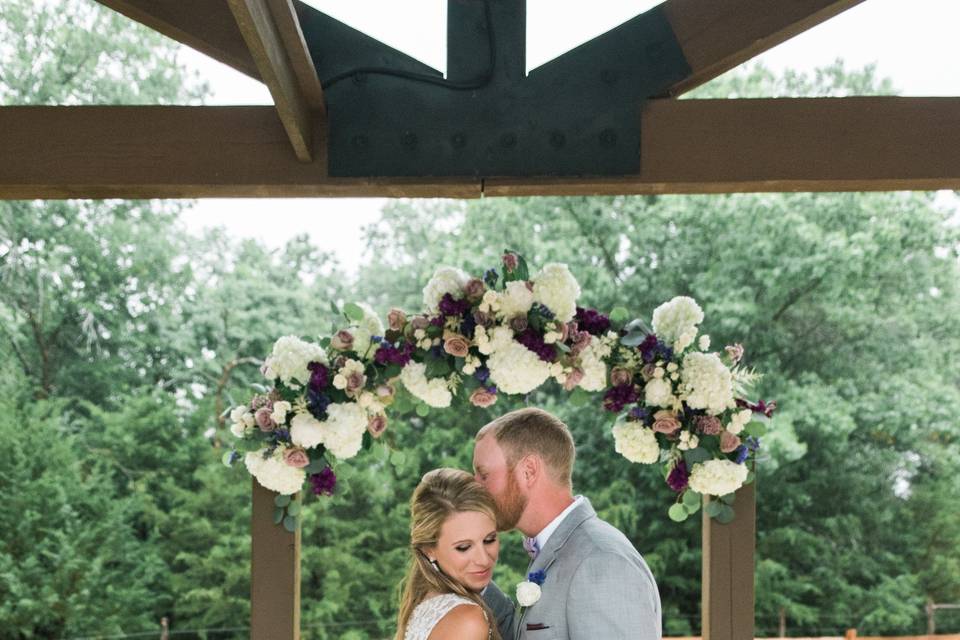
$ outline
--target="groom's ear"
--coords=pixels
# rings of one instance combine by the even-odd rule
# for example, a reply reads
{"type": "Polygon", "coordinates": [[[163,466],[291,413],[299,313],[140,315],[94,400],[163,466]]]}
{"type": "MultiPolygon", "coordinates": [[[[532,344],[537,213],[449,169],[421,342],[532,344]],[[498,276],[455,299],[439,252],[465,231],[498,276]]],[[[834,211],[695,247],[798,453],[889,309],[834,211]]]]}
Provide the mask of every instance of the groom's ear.
{"type": "Polygon", "coordinates": [[[543,462],[539,455],[529,454],[520,460],[518,464],[522,480],[527,487],[532,486],[541,477],[544,472],[543,462]]]}

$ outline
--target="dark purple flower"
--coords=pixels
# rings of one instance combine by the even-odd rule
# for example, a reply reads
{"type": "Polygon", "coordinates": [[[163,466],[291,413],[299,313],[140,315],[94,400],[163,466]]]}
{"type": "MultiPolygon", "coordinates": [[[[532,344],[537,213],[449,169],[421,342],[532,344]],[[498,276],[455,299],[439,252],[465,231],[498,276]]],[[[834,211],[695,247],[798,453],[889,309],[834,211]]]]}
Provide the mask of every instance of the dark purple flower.
{"type": "Polygon", "coordinates": [[[374,353],[374,359],[376,363],[381,365],[394,364],[401,366],[405,366],[411,359],[414,349],[414,345],[410,343],[403,343],[402,346],[396,346],[385,341],[380,343],[378,350],[374,353]]]}
{"type": "Polygon", "coordinates": [[[650,416],[650,412],[646,407],[636,406],[629,411],[629,416],[634,419],[641,422],[646,422],[650,416]]]}
{"type": "Polygon", "coordinates": [[[329,370],[323,364],[316,362],[310,362],[307,366],[311,373],[308,387],[314,391],[318,391],[328,386],[329,382],[329,370]]]}
{"type": "Polygon", "coordinates": [[[454,300],[450,293],[446,293],[440,301],[438,306],[441,313],[446,316],[463,316],[471,309],[471,304],[467,299],[454,300]]]}
{"type": "Polygon", "coordinates": [[[627,384],[610,388],[606,393],[603,401],[605,409],[612,412],[618,412],[622,410],[624,406],[634,403],[638,400],[638,395],[635,387],[631,384],[627,384]]]}
{"type": "Polygon", "coordinates": [[[309,388],[307,392],[307,407],[310,414],[318,420],[323,421],[327,419],[327,408],[331,403],[330,397],[316,390],[309,388]]]}
{"type": "Polygon", "coordinates": [[[479,382],[484,383],[489,379],[490,373],[489,369],[486,367],[480,367],[474,372],[474,376],[479,382]]]}
{"type": "Polygon", "coordinates": [[[600,313],[594,309],[587,309],[577,306],[576,311],[575,319],[578,324],[578,328],[591,334],[597,336],[602,335],[610,329],[610,321],[608,317],[600,313]]]}
{"type": "Polygon", "coordinates": [[[485,271],[483,279],[486,285],[491,288],[494,288],[498,279],[499,279],[499,275],[496,270],[491,268],[485,271]]]}
{"type": "Polygon", "coordinates": [[[640,352],[644,363],[651,363],[658,360],[670,361],[673,355],[673,351],[671,347],[662,342],[653,334],[648,334],[643,341],[637,348],[640,352]]]}
{"type": "Polygon", "coordinates": [[[672,469],[667,478],[667,483],[670,488],[676,492],[684,491],[688,485],[689,475],[685,461],[679,460],[672,469]]]}
{"type": "Polygon", "coordinates": [[[320,472],[310,476],[313,493],[316,495],[321,495],[332,496],[337,482],[335,474],[331,467],[327,466],[320,472]]]}
{"type": "Polygon", "coordinates": [[[546,573],[543,569],[532,572],[530,572],[527,577],[528,581],[536,584],[542,586],[546,577],[546,573]]]}
{"type": "Polygon", "coordinates": [[[537,354],[540,359],[546,362],[554,362],[556,359],[556,350],[554,346],[545,343],[542,336],[534,328],[528,328],[515,336],[516,341],[523,345],[531,351],[537,354]]]}
{"type": "Polygon", "coordinates": [[[441,314],[430,319],[429,324],[433,326],[443,326],[445,323],[445,316],[441,314]]]}
{"type": "Polygon", "coordinates": [[[738,398],[736,401],[737,406],[743,408],[748,408],[757,413],[761,413],[770,418],[777,407],[776,401],[771,401],[768,403],[761,399],[755,405],[744,399],[738,398]]]}

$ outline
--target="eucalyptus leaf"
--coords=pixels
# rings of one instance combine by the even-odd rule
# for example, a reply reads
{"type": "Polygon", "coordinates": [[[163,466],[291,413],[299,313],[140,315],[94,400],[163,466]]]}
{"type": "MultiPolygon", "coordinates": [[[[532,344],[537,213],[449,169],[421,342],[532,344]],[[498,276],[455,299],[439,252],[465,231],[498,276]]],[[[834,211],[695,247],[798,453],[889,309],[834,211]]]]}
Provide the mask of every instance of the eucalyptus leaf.
{"type": "Polygon", "coordinates": [[[687,519],[689,515],[683,504],[678,503],[671,506],[668,511],[668,515],[670,519],[676,522],[681,522],[687,519]]]}
{"type": "Polygon", "coordinates": [[[286,530],[291,533],[295,533],[297,529],[299,522],[298,518],[288,515],[282,519],[283,525],[286,530]]]}
{"type": "Polygon", "coordinates": [[[631,332],[620,339],[620,344],[630,347],[638,347],[645,339],[647,334],[642,332],[631,332]]]}
{"type": "Polygon", "coordinates": [[[421,403],[416,406],[416,414],[421,417],[425,417],[429,415],[430,411],[430,407],[425,403],[421,403]]]}
{"type": "Polygon", "coordinates": [[[702,495],[695,491],[687,489],[684,493],[682,500],[683,504],[689,508],[695,506],[698,510],[702,503],[702,495]]]}
{"type": "Polygon", "coordinates": [[[250,387],[259,393],[264,394],[268,393],[269,389],[264,385],[260,383],[250,383],[250,387]]]}
{"type": "Polygon", "coordinates": [[[332,313],[336,316],[340,316],[341,312],[339,308],[335,302],[331,301],[330,306],[332,313]]]}
{"type": "Polygon", "coordinates": [[[301,512],[302,508],[300,502],[291,502],[287,507],[286,511],[289,516],[294,516],[294,517],[298,516],[301,512]]]}
{"type": "Polygon", "coordinates": [[[694,464],[708,461],[712,458],[711,454],[705,449],[701,447],[694,448],[695,449],[684,451],[683,456],[688,468],[692,470],[694,464]]]}
{"type": "Polygon", "coordinates": [[[276,506],[281,508],[285,507],[291,503],[291,495],[278,495],[274,497],[274,502],[276,506]]]}
{"type": "Polygon", "coordinates": [[[363,320],[364,316],[364,310],[358,305],[352,302],[344,305],[343,310],[344,315],[350,322],[359,322],[363,320]]]}
{"type": "Polygon", "coordinates": [[[755,422],[750,423],[745,427],[744,432],[747,436],[751,436],[759,438],[763,436],[767,433],[767,429],[766,425],[760,422],[755,422]]]}
{"type": "Polygon", "coordinates": [[[735,493],[729,493],[719,497],[720,501],[727,505],[733,505],[736,497],[735,493]]]}
{"type": "Polygon", "coordinates": [[[720,511],[715,517],[716,520],[722,524],[728,524],[734,520],[735,512],[733,508],[727,505],[723,505],[720,510],[720,511]]]}
{"type": "Polygon", "coordinates": [[[394,450],[390,456],[390,462],[396,467],[401,467],[405,463],[406,459],[406,453],[401,450],[394,450]]]}
{"type": "Polygon", "coordinates": [[[285,512],[284,508],[276,507],[273,513],[273,524],[279,524],[283,520],[285,512]]]}
{"type": "Polygon", "coordinates": [[[612,324],[619,325],[625,323],[629,317],[629,313],[627,309],[621,306],[617,306],[611,311],[608,317],[612,324]]]}
{"type": "Polygon", "coordinates": [[[706,514],[711,518],[715,518],[720,512],[725,505],[713,499],[711,499],[706,505],[704,509],[706,514]]]}

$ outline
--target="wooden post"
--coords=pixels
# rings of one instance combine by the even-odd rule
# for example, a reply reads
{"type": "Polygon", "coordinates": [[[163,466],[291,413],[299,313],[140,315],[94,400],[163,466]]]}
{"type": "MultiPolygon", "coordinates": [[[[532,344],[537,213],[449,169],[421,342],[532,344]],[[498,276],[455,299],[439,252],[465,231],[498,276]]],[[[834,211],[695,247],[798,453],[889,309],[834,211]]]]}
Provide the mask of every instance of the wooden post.
{"type": "MultiPolygon", "coordinates": [[[[734,505],[736,516],[730,524],[720,524],[706,515],[705,508],[702,520],[703,539],[702,547],[702,640],[754,640],[754,579],[755,563],[756,507],[755,482],[743,487],[737,491],[734,505]]],[[[709,503],[710,498],[705,496],[705,505],[709,503]]]]}
{"type": "Polygon", "coordinates": [[[300,640],[300,554],[301,532],[290,533],[282,526],[273,523],[275,493],[262,487],[255,478],[251,478],[252,486],[251,557],[251,640],[300,640]]]}

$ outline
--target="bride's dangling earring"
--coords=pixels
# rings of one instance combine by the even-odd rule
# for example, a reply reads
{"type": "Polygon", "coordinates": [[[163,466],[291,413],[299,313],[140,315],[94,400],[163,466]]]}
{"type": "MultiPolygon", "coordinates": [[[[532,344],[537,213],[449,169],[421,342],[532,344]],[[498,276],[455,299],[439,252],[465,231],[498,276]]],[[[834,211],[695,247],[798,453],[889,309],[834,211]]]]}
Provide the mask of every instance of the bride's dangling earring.
{"type": "Polygon", "coordinates": [[[435,571],[439,573],[440,571],[439,565],[435,559],[431,559],[429,562],[433,567],[435,571]]]}

